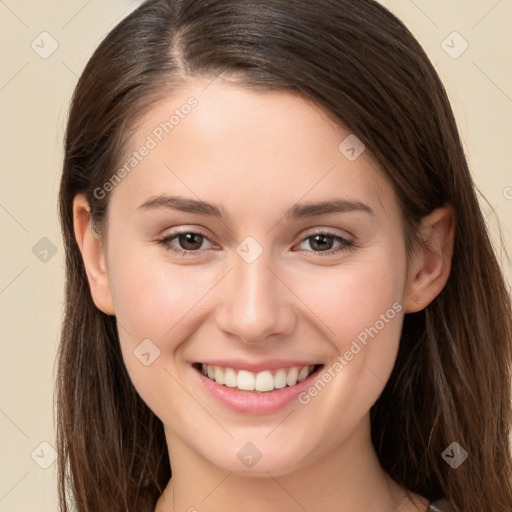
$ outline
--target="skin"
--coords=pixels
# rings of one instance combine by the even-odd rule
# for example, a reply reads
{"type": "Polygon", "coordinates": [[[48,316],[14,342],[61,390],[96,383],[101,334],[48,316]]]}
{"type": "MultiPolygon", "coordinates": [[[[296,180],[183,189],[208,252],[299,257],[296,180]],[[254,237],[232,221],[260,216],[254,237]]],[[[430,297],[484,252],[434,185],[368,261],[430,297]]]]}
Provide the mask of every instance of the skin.
{"type": "MultiPolygon", "coordinates": [[[[110,193],[106,239],[91,234],[88,202],[80,194],[74,200],[75,234],[85,263],[92,296],[98,309],[117,318],[123,358],[137,392],[164,424],[173,477],[157,505],[156,512],[196,510],[200,512],[233,511],[426,511],[428,501],[403,489],[383,471],[371,442],[369,411],[383,389],[394,367],[404,313],[422,310],[441,291],[448,278],[453,247],[454,213],[450,207],[440,208],[424,219],[420,232],[429,246],[418,247],[408,263],[397,198],[367,150],[351,162],[337,148],[350,132],[335,123],[327,114],[302,98],[289,92],[253,92],[222,79],[194,78],[147,114],[135,129],[131,146],[138,149],[157,126],[193,95],[199,103],[110,193]],[[404,306],[321,392],[304,405],[295,401],[278,412],[260,415],[234,412],[215,402],[198,384],[190,363],[215,358],[284,358],[323,362],[329,368],[365,328],[373,325],[395,302],[404,306]],[[161,208],[145,211],[137,208],[150,197],[164,193],[207,201],[221,207],[230,218],[224,219],[161,208]],[[352,211],[287,220],[284,213],[294,205],[331,199],[344,198],[366,203],[374,212],[352,211]],[[325,256],[312,237],[316,229],[349,239],[356,247],[325,256]],[[197,251],[189,257],[174,253],[156,242],[179,228],[207,234],[184,246],[177,237],[170,245],[197,251]],[[147,367],[133,353],[142,340],[150,338],[161,354],[147,367]],[[254,238],[264,251],[249,264],[235,250],[248,235],[254,238]],[[236,453],[249,441],[263,454],[253,468],[244,467],[236,453]]],[[[327,238],[333,249],[341,246],[335,239],[327,238]]]]}

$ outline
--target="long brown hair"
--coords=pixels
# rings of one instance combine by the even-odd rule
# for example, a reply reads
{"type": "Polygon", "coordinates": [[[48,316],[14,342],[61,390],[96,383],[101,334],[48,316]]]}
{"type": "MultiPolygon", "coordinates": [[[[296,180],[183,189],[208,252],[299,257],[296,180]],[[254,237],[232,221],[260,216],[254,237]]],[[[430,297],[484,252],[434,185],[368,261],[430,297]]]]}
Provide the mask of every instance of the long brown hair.
{"type": "Polygon", "coordinates": [[[444,497],[457,512],[512,511],[512,466],[509,439],[511,420],[512,315],[507,288],[491,245],[445,89],[422,48],[402,22],[374,0],[148,0],[115,27],[96,50],[79,79],[72,102],[67,129],[59,205],[66,255],[66,306],[59,353],[56,399],[60,510],[84,512],[152,511],[171,474],[162,423],[140,398],[130,380],[121,355],[115,317],[104,314],[93,303],[81,255],[74,236],[72,203],[76,194],[84,193],[89,201],[92,219],[102,234],[109,195],[99,199],[93,193],[109,179],[124,159],[135,124],[147,110],[193,76],[215,76],[225,72],[243,87],[295,91],[321,107],[364,142],[393,187],[401,208],[408,247],[415,240],[419,221],[437,207],[451,203],[458,218],[451,273],[445,288],[423,311],[405,316],[397,361],[385,389],[371,410],[372,439],[383,468],[402,486],[433,501],[444,497]],[[469,453],[468,459],[456,469],[446,463],[441,454],[455,441],[469,453]],[[74,503],[70,509],[66,497],[74,503]]]}

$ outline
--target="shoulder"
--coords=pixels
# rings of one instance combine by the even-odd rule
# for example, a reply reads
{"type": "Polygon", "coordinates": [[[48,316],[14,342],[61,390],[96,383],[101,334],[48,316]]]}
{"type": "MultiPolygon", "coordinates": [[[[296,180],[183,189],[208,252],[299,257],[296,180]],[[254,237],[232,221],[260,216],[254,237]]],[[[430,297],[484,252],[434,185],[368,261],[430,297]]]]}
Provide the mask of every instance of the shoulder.
{"type": "Polygon", "coordinates": [[[429,507],[428,512],[451,512],[452,510],[447,501],[443,499],[442,499],[431,503],[429,507]]]}

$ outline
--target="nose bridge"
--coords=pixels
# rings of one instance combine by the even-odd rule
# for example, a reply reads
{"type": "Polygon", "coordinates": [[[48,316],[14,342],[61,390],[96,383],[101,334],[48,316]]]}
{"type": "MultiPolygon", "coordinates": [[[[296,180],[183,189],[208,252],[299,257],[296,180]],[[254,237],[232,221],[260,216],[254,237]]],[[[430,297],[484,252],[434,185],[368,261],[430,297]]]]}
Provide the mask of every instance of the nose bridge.
{"type": "Polygon", "coordinates": [[[270,258],[264,250],[260,255],[252,261],[239,255],[234,255],[234,267],[230,275],[230,283],[223,298],[223,308],[220,316],[219,327],[223,330],[231,333],[249,343],[257,343],[263,341],[272,334],[283,335],[292,330],[295,316],[292,305],[289,301],[290,297],[284,293],[284,286],[272,271],[270,258]]]}

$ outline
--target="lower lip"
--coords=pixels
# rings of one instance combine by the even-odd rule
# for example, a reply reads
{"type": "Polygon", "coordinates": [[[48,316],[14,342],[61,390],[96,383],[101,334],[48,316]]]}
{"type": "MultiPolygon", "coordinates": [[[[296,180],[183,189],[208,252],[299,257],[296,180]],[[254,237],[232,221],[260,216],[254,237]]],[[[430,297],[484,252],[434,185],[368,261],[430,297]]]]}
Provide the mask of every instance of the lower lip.
{"type": "Polygon", "coordinates": [[[220,385],[204,375],[196,368],[192,367],[193,372],[199,379],[199,381],[209,394],[221,404],[237,412],[258,415],[273,413],[282,409],[295,400],[299,394],[307,389],[316,378],[323,368],[323,365],[311,374],[303,381],[293,386],[289,386],[269,392],[245,391],[220,385]]]}

